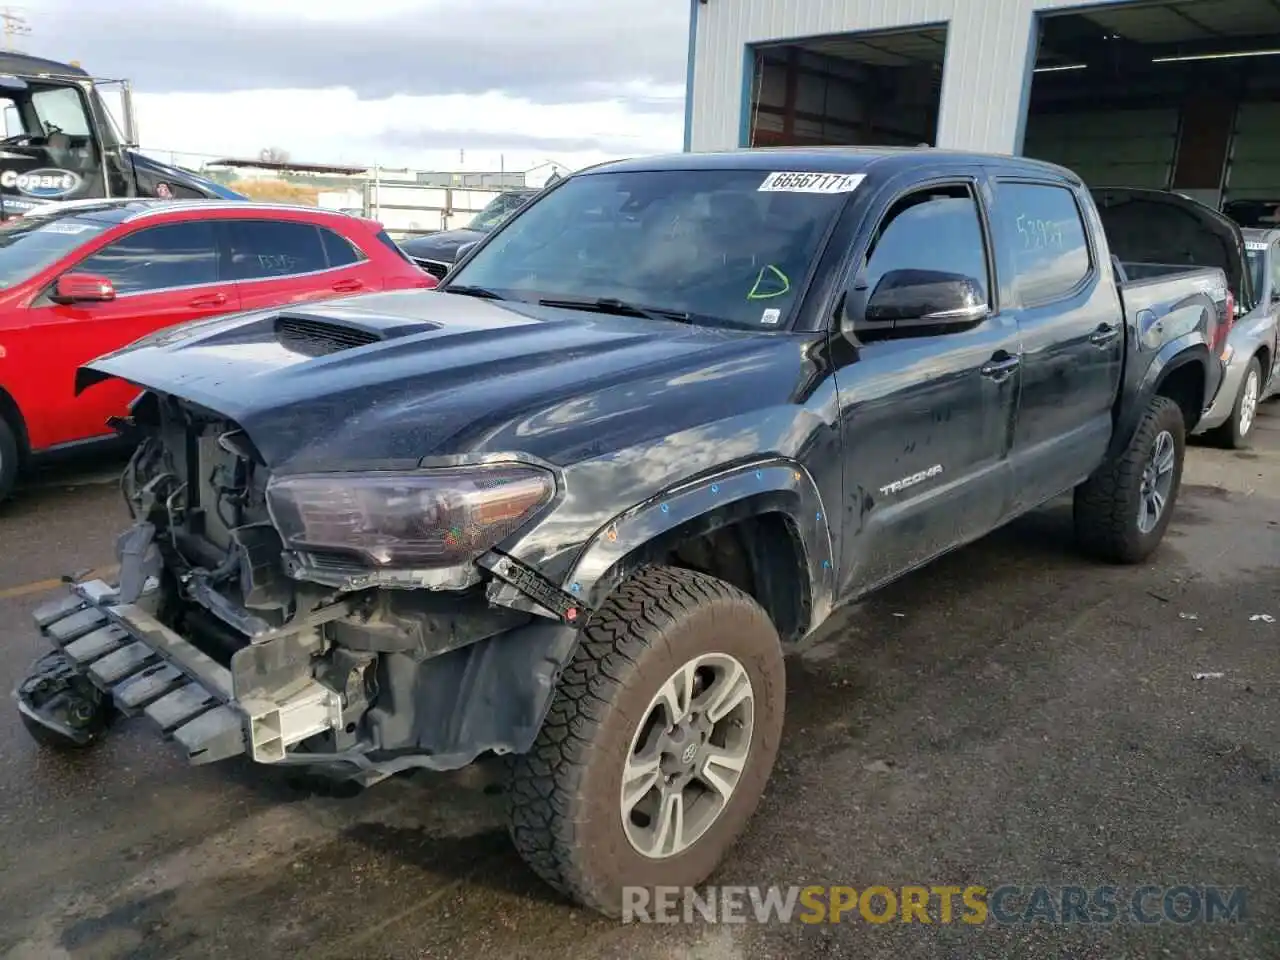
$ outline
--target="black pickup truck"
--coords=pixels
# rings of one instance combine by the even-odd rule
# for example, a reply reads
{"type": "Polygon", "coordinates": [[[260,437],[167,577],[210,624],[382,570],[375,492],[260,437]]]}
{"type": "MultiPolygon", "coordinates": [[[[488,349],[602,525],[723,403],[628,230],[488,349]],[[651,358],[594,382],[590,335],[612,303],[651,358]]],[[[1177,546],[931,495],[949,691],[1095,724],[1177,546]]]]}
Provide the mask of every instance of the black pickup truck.
{"type": "Polygon", "coordinates": [[[612,163],[575,174],[544,192],[471,251],[438,289],[244,313],[160,333],[83,368],[79,388],[116,376],[145,388],[119,428],[140,442],[122,483],[135,523],[119,540],[120,582],[84,581],[34,615],[54,647],[17,692],[21,714],[38,738],[66,745],[93,743],[119,714],[146,714],[198,764],[245,753],[260,763],[301,765],[366,784],[415,768],[447,770],[497,756],[507,766],[511,837],[534,871],[577,902],[617,915],[623,885],[694,885],[707,877],[750,819],[776,759],[784,720],[784,653],[847,602],[1071,490],[1081,545],[1106,561],[1141,562],[1159,545],[1178,494],[1186,436],[1217,390],[1222,367],[1212,346],[1230,317],[1228,277],[1239,277],[1245,252],[1230,234],[1205,243],[1205,267],[1116,266],[1091,192],[1068,170],[1032,161],[930,150],[826,149],[687,155],[612,163]]]}

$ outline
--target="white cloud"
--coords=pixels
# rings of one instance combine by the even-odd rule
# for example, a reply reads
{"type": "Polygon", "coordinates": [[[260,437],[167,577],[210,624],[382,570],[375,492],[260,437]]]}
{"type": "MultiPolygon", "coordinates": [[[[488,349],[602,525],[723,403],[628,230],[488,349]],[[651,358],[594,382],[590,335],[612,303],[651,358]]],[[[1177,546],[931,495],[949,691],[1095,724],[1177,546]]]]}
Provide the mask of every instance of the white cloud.
{"type": "MultiPolygon", "coordinates": [[[[632,110],[622,98],[567,104],[537,104],[500,92],[477,95],[398,96],[382,100],[360,100],[352,90],[259,90],[217,94],[173,93],[137,93],[134,98],[142,145],[162,158],[172,151],[178,161],[191,166],[202,155],[254,156],[268,145],[286,149],[293,160],[441,169],[525,169],[550,158],[574,168],[614,157],[680,150],[683,114],[632,110]]],[[[672,96],[671,90],[654,89],[647,96],[665,98],[672,96]]]]}
{"type": "Polygon", "coordinates": [[[112,0],[112,18],[128,30],[103,29],[97,18],[84,16],[86,0],[41,0],[26,7],[34,30],[25,45],[31,53],[77,60],[95,74],[132,78],[143,146],[189,165],[198,162],[197,154],[251,156],[266,146],[282,147],[298,161],[456,168],[463,150],[465,169],[521,169],[550,158],[574,167],[603,159],[680,149],[683,123],[682,71],[687,34],[687,0],[371,0],[362,4],[343,0],[112,0]]]}

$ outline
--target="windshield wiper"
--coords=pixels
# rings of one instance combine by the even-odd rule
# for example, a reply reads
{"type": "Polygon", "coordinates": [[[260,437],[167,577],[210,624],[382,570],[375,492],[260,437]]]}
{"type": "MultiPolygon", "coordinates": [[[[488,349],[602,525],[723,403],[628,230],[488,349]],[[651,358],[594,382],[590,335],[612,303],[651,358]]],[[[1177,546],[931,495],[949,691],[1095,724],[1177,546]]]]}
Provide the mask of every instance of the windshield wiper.
{"type": "Polygon", "coordinates": [[[694,323],[694,316],[688,312],[671,309],[648,307],[635,304],[616,298],[607,297],[595,298],[582,298],[554,297],[541,299],[537,302],[544,306],[583,310],[622,316],[632,316],[658,320],[667,320],[689,324],[694,323]]]}
{"type": "Polygon", "coordinates": [[[451,285],[444,288],[442,292],[453,293],[485,299],[496,300],[502,300],[507,299],[493,290],[479,286],[469,285],[451,285]]]}

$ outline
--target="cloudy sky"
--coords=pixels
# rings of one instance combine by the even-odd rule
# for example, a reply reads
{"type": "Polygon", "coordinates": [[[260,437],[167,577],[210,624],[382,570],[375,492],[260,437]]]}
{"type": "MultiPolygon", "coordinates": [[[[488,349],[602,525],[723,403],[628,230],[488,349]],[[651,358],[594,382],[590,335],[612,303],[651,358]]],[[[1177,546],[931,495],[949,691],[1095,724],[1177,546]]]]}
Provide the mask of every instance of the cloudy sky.
{"type": "Polygon", "coordinates": [[[461,155],[465,169],[524,169],[549,159],[574,167],[612,157],[681,149],[688,20],[688,0],[26,0],[8,5],[25,16],[32,32],[19,41],[26,52],[80,63],[94,75],[131,78],[143,146],[189,164],[196,154],[254,156],[264,147],[281,147],[295,160],[458,169],[461,155]]]}

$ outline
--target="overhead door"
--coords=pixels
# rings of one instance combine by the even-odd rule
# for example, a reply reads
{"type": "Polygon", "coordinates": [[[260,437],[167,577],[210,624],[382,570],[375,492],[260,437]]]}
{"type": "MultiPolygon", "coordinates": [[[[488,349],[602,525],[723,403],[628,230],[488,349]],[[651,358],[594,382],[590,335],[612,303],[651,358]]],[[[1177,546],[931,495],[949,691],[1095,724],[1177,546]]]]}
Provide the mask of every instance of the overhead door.
{"type": "Polygon", "coordinates": [[[1237,110],[1232,152],[1227,180],[1226,199],[1231,200],[1254,199],[1275,200],[1280,197],[1280,103],[1243,103],[1237,110]]]}
{"type": "Polygon", "coordinates": [[[1028,117],[1024,148],[1024,155],[1057,163],[1072,169],[1090,186],[1126,186],[1168,189],[1175,155],[1179,120],[1178,109],[1168,109],[1132,109],[1034,114],[1028,117]]]}

